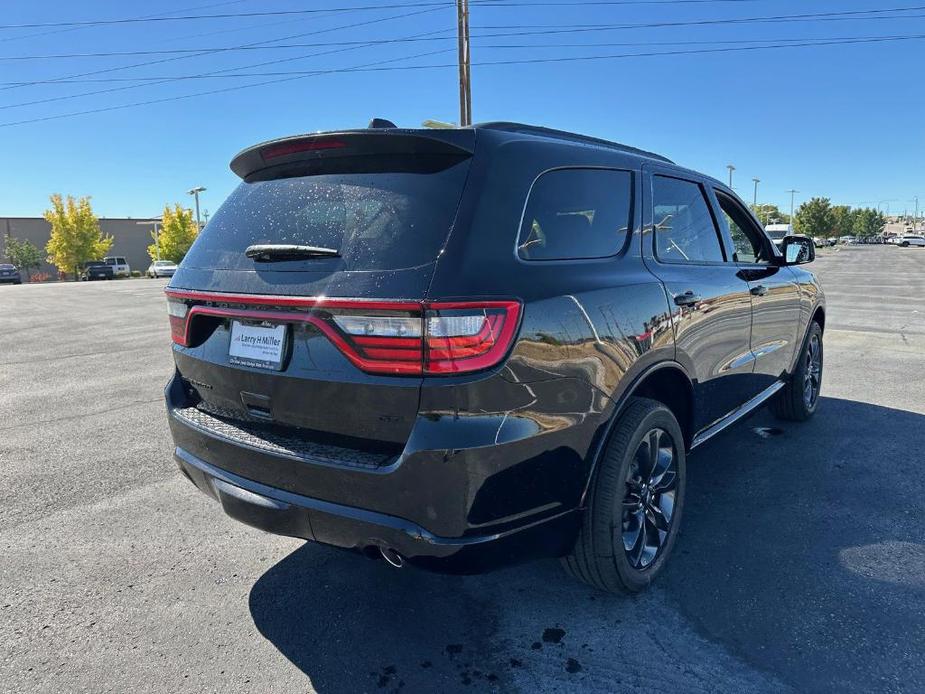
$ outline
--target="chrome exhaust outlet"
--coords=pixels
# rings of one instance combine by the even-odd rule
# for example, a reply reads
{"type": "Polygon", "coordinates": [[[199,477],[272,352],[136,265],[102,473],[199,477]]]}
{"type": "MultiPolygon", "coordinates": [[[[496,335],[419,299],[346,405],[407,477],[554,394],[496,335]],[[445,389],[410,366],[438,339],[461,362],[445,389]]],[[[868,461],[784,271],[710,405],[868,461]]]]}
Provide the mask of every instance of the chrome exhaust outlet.
{"type": "Polygon", "coordinates": [[[380,552],[385,561],[395,568],[401,568],[404,563],[403,557],[395,550],[391,548],[380,547],[380,552]]]}

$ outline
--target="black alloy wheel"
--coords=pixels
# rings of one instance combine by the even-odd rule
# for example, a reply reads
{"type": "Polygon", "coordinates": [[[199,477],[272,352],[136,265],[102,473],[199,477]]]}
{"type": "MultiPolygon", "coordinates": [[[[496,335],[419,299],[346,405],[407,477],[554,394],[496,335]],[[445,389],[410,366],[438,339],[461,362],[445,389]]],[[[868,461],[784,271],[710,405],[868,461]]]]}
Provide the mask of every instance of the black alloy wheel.
{"type": "Polygon", "coordinates": [[[673,412],[661,402],[648,398],[632,397],[615,423],[607,444],[594,470],[579,533],[571,552],[562,561],[564,567],[573,577],[601,590],[616,593],[636,593],[646,589],[661,572],[677,539],[683,508],[686,471],[686,450],[683,432],[673,412]]]}
{"type": "Polygon", "coordinates": [[[803,393],[804,403],[808,409],[814,408],[821,389],[822,363],[821,337],[815,333],[810,336],[810,340],[807,345],[806,356],[806,363],[804,371],[803,393]]]}
{"type": "Polygon", "coordinates": [[[671,529],[674,511],[678,478],[675,444],[671,436],[661,428],[654,428],[644,435],[637,448],[625,479],[626,491],[622,507],[622,545],[631,566],[638,570],[643,570],[652,564],[664,546],[671,529]]]}
{"type": "Polygon", "coordinates": [[[771,410],[778,418],[791,421],[807,421],[815,412],[819,403],[822,384],[824,361],[823,336],[822,328],[818,322],[813,321],[810,325],[804,344],[793,373],[784,386],[770,402],[771,410]]]}

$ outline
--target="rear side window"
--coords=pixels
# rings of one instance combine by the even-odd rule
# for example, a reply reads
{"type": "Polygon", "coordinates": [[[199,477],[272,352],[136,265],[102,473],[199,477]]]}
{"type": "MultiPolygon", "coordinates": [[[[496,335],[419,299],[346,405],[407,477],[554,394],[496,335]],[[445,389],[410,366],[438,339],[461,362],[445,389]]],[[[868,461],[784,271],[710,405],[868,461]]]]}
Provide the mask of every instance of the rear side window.
{"type": "Polygon", "coordinates": [[[466,180],[469,163],[456,157],[405,157],[394,154],[385,165],[367,166],[362,162],[339,164],[333,171],[242,182],[210,220],[183,261],[186,267],[209,269],[255,270],[255,266],[265,269],[298,271],[337,263],[340,270],[398,270],[434,262],[445,243],[453,223],[466,180]],[[336,249],[342,258],[285,261],[261,265],[243,255],[248,246],[256,244],[294,244],[336,249]]]}
{"type": "Polygon", "coordinates": [[[542,174],[533,185],[526,208],[518,242],[518,256],[526,260],[552,260],[601,258],[615,255],[622,251],[628,238],[632,217],[633,195],[633,174],[627,171],[576,168],[554,170],[542,174]]]}
{"type": "Polygon", "coordinates": [[[653,192],[656,256],[660,261],[677,263],[694,262],[725,262],[715,222],[701,186],[696,182],[654,175],[652,184],[653,192]]]}

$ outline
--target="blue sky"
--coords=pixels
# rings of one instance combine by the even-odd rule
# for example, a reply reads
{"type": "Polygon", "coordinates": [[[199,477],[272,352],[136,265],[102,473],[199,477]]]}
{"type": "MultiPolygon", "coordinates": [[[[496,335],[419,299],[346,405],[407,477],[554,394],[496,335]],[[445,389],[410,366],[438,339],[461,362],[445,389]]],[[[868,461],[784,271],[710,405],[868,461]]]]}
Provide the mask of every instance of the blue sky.
{"type": "MultiPolygon", "coordinates": [[[[364,126],[371,116],[387,117],[406,127],[428,118],[450,121],[458,119],[456,71],[451,67],[321,74],[217,94],[47,120],[39,119],[293,77],[266,73],[449,64],[455,62],[455,9],[429,0],[416,9],[406,0],[325,0],[321,2],[186,0],[152,2],[89,0],[63,5],[42,0],[5,0],[0,29],[0,58],[87,52],[205,50],[254,44],[369,42],[411,37],[422,39],[369,46],[345,45],[187,53],[0,61],[0,217],[41,215],[51,192],[92,196],[97,215],[142,217],[158,213],[165,202],[192,202],[184,192],[194,185],[206,186],[202,206],[213,212],[237,182],[227,163],[239,149],[266,139],[308,131],[364,126]],[[296,11],[364,6],[375,10],[115,24],[73,28],[11,28],[7,25],[177,15],[296,11]],[[123,80],[23,85],[9,84],[77,76],[84,80],[123,80]],[[226,76],[153,82],[223,70],[226,76]],[[112,69],[160,60],[160,64],[112,69]]],[[[680,163],[726,180],[728,162],[736,165],[735,187],[750,202],[753,176],[761,177],[759,200],[789,208],[788,188],[800,189],[796,202],[820,194],[838,203],[912,209],[914,195],[925,196],[925,40],[509,65],[478,65],[487,62],[675,51],[704,51],[810,40],[925,35],[925,0],[707,0],[588,3],[517,2],[516,6],[487,6],[484,0],[470,0],[473,44],[473,120],[517,120],[588,133],[663,153],[680,163]],[[918,8],[892,14],[841,16],[828,20],[689,24],[698,21],[898,8],[918,8]],[[589,25],[634,25],[657,23],[677,25],[574,32],[589,25]]]]}

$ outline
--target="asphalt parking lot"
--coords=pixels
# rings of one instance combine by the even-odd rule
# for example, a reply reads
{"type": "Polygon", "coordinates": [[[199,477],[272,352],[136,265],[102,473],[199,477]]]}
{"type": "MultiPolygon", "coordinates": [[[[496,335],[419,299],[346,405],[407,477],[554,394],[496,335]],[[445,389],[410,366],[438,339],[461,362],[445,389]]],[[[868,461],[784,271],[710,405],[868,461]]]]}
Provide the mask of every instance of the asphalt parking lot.
{"type": "Polygon", "coordinates": [[[815,263],[829,300],[823,399],[817,418],[805,425],[782,424],[763,411],[699,449],[689,460],[689,493],[681,539],[664,580],[638,599],[607,596],[571,582],[551,560],[479,577],[445,577],[388,566],[334,550],[265,534],[232,521],[180,476],[173,463],[161,392],[172,367],[161,280],[0,287],[0,688],[10,692],[388,691],[662,691],[666,692],[925,691],[925,250],[858,246],[828,251],[815,263]]]}

